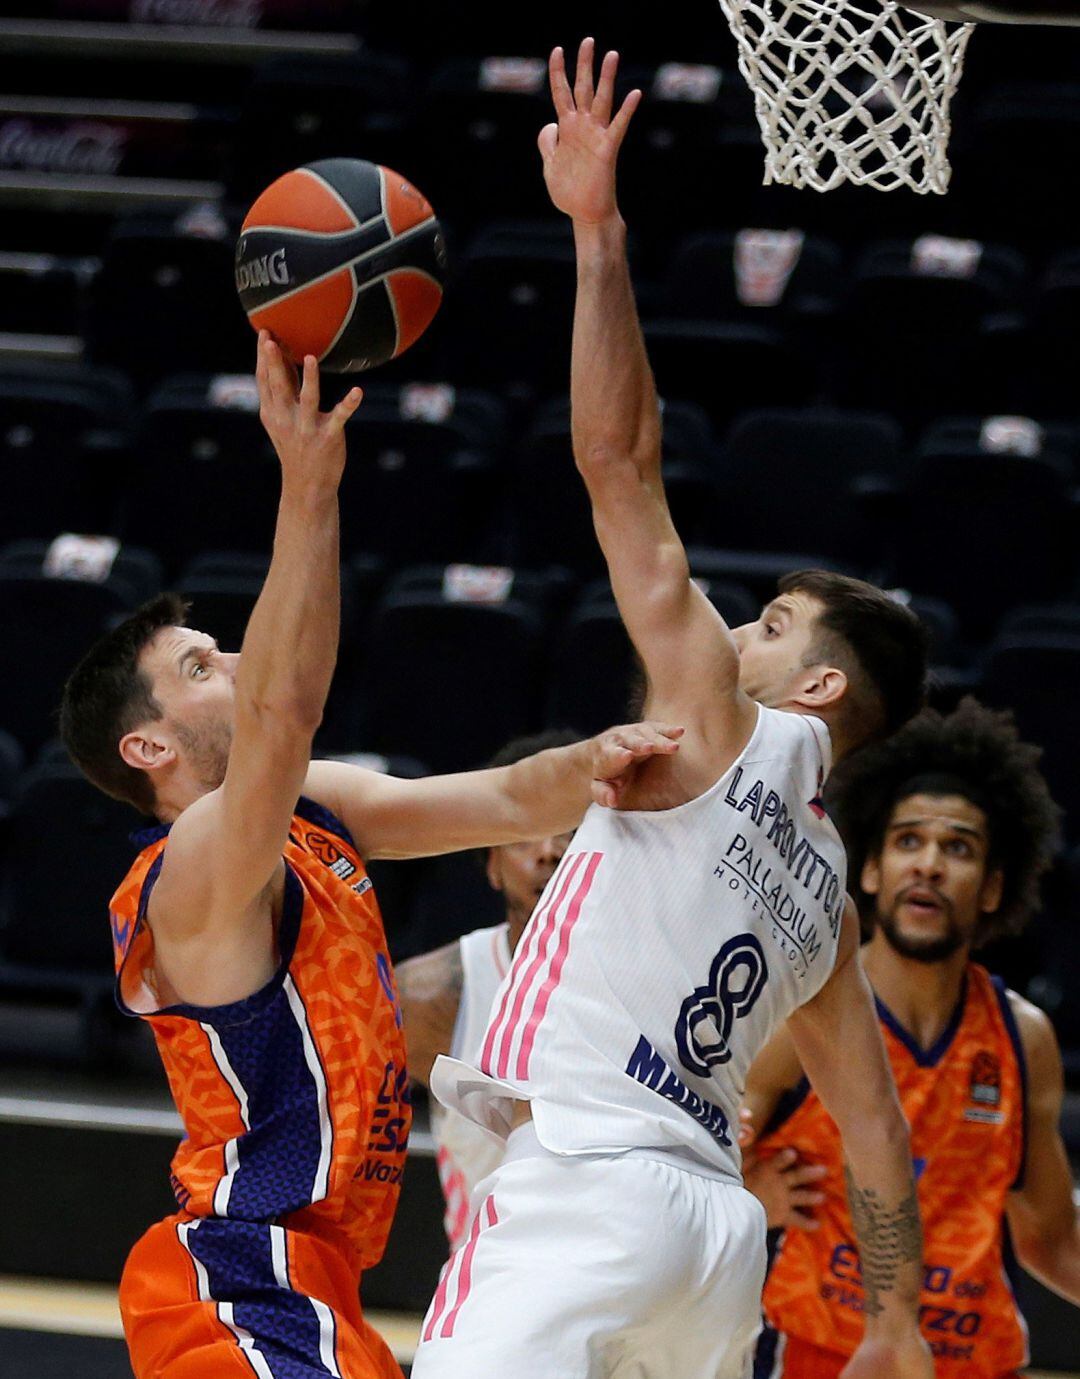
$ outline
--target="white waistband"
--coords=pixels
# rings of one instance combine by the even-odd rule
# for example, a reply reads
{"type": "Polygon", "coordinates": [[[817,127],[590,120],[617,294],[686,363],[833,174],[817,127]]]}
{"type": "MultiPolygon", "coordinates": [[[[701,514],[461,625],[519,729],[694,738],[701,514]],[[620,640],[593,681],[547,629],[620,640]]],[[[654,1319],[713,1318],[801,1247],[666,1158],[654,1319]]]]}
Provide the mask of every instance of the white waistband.
{"type": "Polygon", "coordinates": [[[573,1152],[552,1151],[542,1144],[532,1121],[526,1121],[511,1132],[507,1140],[503,1163],[509,1163],[529,1158],[548,1157],[564,1161],[571,1159],[640,1159],[655,1162],[730,1186],[742,1186],[740,1178],[703,1161],[687,1151],[657,1147],[630,1147],[624,1150],[573,1152]]]}

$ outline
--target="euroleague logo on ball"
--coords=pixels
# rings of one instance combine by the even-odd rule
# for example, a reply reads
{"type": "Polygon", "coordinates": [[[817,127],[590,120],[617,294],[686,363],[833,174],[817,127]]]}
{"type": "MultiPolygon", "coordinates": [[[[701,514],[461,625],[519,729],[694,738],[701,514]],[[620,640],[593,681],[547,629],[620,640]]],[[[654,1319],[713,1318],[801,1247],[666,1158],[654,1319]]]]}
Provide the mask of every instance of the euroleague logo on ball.
{"type": "Polygon", "coordinates": [[[247,291],[254,287],[267,287],[271,285],[287,285],[290,281],[285,249],[281,248],[270,253],[264,254],[248,262],[242,261],[247,248],[247,240],[241,237],[237,249],[238,262],[235,271],[236,288],[238,292],[247,291]]]}

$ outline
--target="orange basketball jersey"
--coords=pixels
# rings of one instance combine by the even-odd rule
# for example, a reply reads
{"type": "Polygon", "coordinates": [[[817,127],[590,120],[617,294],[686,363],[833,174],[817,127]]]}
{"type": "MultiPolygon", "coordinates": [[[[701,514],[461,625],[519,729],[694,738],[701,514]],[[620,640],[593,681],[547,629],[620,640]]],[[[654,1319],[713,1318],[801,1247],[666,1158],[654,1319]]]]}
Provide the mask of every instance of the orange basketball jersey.
{"type": "MultiPolygon", "coordinates": [[[[878,1014],[904,1112],[909,1122],[924,1236],[924,1275],[920,1314],[922,1331],[934,1353],[936,1373],[949,1379],[1001,1379],[1027,1362],[1027,1332],[1004,1270],[1003,1217],[1008,1191],[1019,1185],[1024,1160],[1025,1072],[1019,1036],[1002,983],[976,964],[968,964],[963,995],[951,1023],[933,1048],[923,1051],[879,1000],[878,1014]]],[[[838,1375],[861,1339],[863,1298],[858,1257],[845,1193],[842,1145],[835,1125],[805,1081],[792,1099],[802,1096],[794,1110],[759,1141],[762,1156],[791,1145],[808,1161],[825,1163],[830,1173],[819,1185],[827,1200],[815,1211],[821,1227],[813,1232],[790,1230],[781,1238],[763,1295],[768,1325],[759,1344],[756,1375],[838,1375]]]]}
{"type": "Polygon", "coordinates": [[[130,1014],[144,1016],[152,1028],[186,1132],[173,1160],[173,1189],[184,1216],[258,1223],[273,1222],[335,1242],[357,1275],[381,1258],[397,1201],[410,1122],[402,1024],[379,908],[364,867],[344,826],[318,804],[300,800],[284,852],[286,866],[284,901],[278,936],[279,966],[268,984],[247,999],[211,1009],[179,1004],[163,1008],[156,997],[152,936],[145,919],[149,896],[160,870],[169,830],[164,825],[141,836],[144,848],[110,903],[119,1003],[130,1014]]]}

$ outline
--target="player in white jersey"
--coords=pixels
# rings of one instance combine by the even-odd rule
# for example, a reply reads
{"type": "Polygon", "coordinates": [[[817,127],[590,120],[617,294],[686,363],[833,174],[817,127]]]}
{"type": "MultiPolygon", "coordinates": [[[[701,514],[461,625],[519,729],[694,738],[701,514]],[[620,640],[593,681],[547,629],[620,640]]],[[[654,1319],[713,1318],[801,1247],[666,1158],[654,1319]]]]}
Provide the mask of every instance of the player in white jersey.
{"type": "MultiPolygon", "coordinates": [[[[505,919],[499,924],[475,930],[447,945],[397,964],[395,970],[406,1036],[410,1077],[428,1086],[433,1060],[441,1053],[469,1061],[479,1058],[494,999],[535,906],[573,835],[567,833],[490,848],[484,857],[487,881],[505,902],[505,919]]],[[[445,1202],[444,1223],[452,1251],[464,1242],[470,1222],[469,1201],[475,1187],[502,1161],[504,1146],[469,1119],[431,1099],[431,1127],[437,1146],[437,1165],[445,1202]]],[[[553,730],[507,743],[490,764],[494,768],[507,766],[536,751],[562,746],[577,739],[567,731],[553,730]]]]}
{"type": "Polygon", "coordinates": [[[842,1131],[867,1299],[865,1336],[846,1379],[931,1379],[932,1361],[916,1327],[922,1248],[907,1133],[858,957],[858,919],[845,895],[844,850],[818,799],[832,761],[893,730],[920,705],[925,667],[925,634],[911,613],[863,582],[814,571],[788,576],[758,621],[731,631],[694,584],[662,490],[660,413],[635,309],[615,191],[615,157],[641,93],[633,92],[612,118],[616,55],[608,54],[594,92],[592,41],[584,43],[572,91],[559,49],[551,57],[552,92],[559,121],[539,136],[551,200],[573,219],[578,269],[571,380],[574,450],[622,616],[645,668],[649,711],[686,726],[678,757],[640,770],[611,808],[591,807],[536,909],[496,1002],[479,1061],[437,1060],[431,1082],[437,1097],[509,1141],[505,1160],[477,1190],[468,1238],[448,1263],[422,1328],[413,1379],[507,1375],[526,1379],[743,1379],[757,1327],[764,1265],[764,1210],[741,1184],[736,1122],[749,1061],[785,1019],[805,1069],[842,1131]]]}

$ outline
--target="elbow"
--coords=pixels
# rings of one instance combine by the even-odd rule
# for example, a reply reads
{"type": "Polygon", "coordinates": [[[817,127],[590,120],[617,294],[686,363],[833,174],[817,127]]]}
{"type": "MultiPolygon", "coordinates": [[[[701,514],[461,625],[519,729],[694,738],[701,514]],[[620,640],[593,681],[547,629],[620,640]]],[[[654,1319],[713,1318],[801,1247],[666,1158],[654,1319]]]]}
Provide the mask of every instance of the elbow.
{"type": "MultiPolygon", "coordinates": [[[[247,706],[247,712],[258,728],[260,735],[276,738],[313,738],[322,721],[324,704],[301,695],[266,697],[251,701],[247,706]]],[[[242,711],[238,705],[238,714],[242,711]]]]}
{"type": "Polygon", "coordinates": [[[590,487],[618,482],[637,481],[639,470],[632,460],[630,447],[612,438],[608,439],[594,439],[584,443],[576,443],[574,449],[575,464],[579,472],[590,487]]]}

